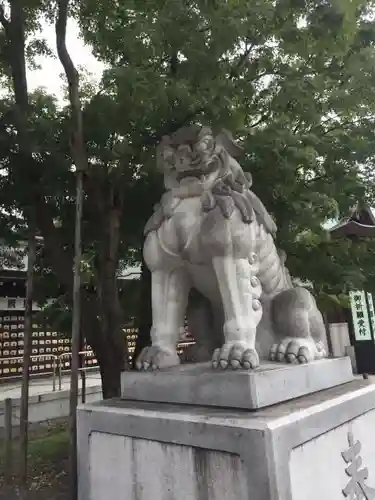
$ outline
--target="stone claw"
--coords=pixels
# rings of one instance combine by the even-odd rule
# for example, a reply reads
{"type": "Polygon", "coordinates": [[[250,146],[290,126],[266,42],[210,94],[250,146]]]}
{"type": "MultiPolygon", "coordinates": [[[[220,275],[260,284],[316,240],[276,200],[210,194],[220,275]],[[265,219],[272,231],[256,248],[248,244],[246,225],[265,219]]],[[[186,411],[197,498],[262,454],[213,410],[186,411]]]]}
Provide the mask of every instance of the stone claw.
{"type": "Polygon", "coordinates": [[[282,362],[292,364],[305,364],[315,360],[324,358],[327,354],[324,345],[321,341],[317,342],[309,336],[308,338],[288,338],[284,339],[279,343],[273,344],[269,352],[269,358],[271,361],[282,362]]]}
{"type": "Polygon", "coordinates": [[[212,359],[212,367],[215,369],[225,369],[230,368],[234,370],[242,368],[248,370],[257,368],[259,365],[259,358],[258,354],[254,348],[250,348],[242,343],[229,343],[223,345],[223,347],[215,350],[212,359]]]}
{"type": "Polygon", "coordinates": [[[136,368],[141,371],[155,371],[163,368],[167,368],[178,365],[180,364],[180,360],[176,351],[171,351],[154,346],[150,346],[144,348],[141,352],[136,361],[136,368]]]}

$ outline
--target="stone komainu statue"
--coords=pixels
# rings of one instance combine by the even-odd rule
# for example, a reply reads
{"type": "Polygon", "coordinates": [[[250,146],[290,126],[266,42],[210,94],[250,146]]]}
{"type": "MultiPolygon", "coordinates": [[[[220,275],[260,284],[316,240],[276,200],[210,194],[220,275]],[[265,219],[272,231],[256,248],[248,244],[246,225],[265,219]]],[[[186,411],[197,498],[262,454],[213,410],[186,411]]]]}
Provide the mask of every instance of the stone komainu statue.
{"type": "Polygon", "coordinates": [[[323,320],[312,295],[305,288],[293,286],[284,262],[285,258],[275,247],[273,236],[276,231],[275,223],[261,202],[251,190],[251,176],[245,173],[235,159],[241,151],[229,132],[223,131],[216,136],[208,127],[191,126],[180,130],[169,137],[164,137],[157,151],[158,166],[163,172],[166,191],[145,228],[144,258],[152,274],[152,307],[153,321],[151,333],[152,345],[143,350],[136,362],[138,369],[157,369],[178,364],[179,360],[176,350],[192,290],[197,290],[204,297],[211,311],[211,328],[198,320],[193,331],[197,344],[211,351],[213,367],[224,369],[228,367],[252,369],[259,365],[259,354],[275,361],[294,363],[306,363],[326,356],[323,338],[325,331],[323,320]]]}

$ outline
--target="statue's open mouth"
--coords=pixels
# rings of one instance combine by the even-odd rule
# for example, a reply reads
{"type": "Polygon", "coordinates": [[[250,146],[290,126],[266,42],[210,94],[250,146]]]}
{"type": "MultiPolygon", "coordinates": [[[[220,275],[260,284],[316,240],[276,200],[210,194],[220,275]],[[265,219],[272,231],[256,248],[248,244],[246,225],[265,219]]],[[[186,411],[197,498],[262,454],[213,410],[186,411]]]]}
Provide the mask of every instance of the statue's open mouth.
{"type": "Polygon", "coordinates": [[[177,180],[180,181],[185,178],[190,177],[195,177],[199,179],[200,179],[203,174],[202,170],[200,169],[189,169],[187,170],[181,171],[177,173],[177,180]]]}

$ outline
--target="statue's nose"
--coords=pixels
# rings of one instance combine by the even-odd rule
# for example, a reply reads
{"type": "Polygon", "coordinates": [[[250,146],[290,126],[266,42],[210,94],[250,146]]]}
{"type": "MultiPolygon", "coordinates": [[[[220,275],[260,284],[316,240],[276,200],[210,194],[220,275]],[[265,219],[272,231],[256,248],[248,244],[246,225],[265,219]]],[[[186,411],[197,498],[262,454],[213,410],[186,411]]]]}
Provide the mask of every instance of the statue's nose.
{"type": "Polygon", "coordinates": [[[189,145],[182,145],[178,147],[178,152],[182,155],[187,155],[190,151],[191,153],[191,147],[190,149],[189,145]]]}
{"type": "Polygon", "coordinates": [[[180,155],[177,162],[177,168],[186,168],[189,166],[190,162],[188,157],[186,156],[180,155]]]}

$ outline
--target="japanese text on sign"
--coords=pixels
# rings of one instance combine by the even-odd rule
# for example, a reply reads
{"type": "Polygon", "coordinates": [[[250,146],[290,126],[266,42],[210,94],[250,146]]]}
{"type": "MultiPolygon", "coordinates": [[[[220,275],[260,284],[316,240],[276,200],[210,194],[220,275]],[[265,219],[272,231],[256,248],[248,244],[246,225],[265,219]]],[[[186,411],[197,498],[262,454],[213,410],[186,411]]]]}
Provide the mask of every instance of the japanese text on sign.
{"type": "Polygon", "coordinates": [[[370,340],[372,339],[370,324],[369,319],[369,313],[366,301],[365,292],[363,291],[354,291],[349,293],[350,299],[351,308],[355,338],[357,341],[370,340]]]}

